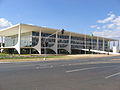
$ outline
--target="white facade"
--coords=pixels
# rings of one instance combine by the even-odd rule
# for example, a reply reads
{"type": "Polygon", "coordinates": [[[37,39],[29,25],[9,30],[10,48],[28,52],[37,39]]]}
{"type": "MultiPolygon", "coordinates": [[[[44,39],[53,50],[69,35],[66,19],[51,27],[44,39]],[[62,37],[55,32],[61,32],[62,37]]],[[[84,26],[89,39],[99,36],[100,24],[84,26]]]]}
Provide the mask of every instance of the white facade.
{"type": "MultiPolygon", "coordinates": [[[[65,31],[65,32],[62,36],[61,31],[61,30],[54,29],[42,27],[29,25],[23,24],[18,24],[16,25],[6,29],[0,30],[0,36],[5,38],[5,46],[4,48],[1,44],[1,51],[3,51],[3,49],[16,49],[19,54],[21,54],[21,49],[33,49],[37,50],[39,54],[42,54],[42,52],[47,53],[46,51],[47,49],[50,50],[54,51],[57,55],[59,53],[63,50],[64,50],[70,54],[74,52],[73,51],[77,53],[77,52],[82,51],[90,51],[95,52],[96,50],[98,54],[98,51],[104,51],[109,52],[109,42],[111,41],[115,41],[117,40],[106,38],[94,36],[91,36],[83,34],[74,33],[74,32],[65,31]],[[48,42],[48,46],[46,48],[45,43],[46,42],[48,42]],[[80,51],[77,51],[78,50],[80,51]]],[[[49,54],[51,53],[49,50],[49,54]]],[[[3,43],[2,41],[1,43],[3,43]]]]}

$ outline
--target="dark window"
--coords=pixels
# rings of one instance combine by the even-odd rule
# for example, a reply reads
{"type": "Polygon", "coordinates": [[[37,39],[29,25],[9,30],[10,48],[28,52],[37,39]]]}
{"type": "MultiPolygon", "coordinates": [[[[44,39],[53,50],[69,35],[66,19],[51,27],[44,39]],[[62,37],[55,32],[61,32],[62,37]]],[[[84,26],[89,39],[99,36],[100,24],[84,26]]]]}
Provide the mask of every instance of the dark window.
{"type": "Polygon", "coordinates": [[[39,36],[39,32],[32,32],[32,35],[35,36],[39,36]]]}
{"type": "Polygon", "coordinates": [[[35,37],[32,37],[32,46],[34,46],[38,44],[39,38],[35,37]]]}

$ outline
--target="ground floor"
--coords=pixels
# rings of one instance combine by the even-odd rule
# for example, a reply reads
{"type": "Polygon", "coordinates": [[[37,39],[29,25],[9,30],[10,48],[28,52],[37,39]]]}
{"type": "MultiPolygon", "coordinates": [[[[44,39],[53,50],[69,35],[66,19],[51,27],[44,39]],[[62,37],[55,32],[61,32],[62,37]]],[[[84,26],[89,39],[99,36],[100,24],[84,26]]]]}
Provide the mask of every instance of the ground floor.
{"type": "MultiPolygon", "coordinates": [[[[38,54],[40,53],[36,50],[32,48],[30,49],[21,49],[21,54],[38,54]]],[[[96,52],[86,51],[82,50],[72,49],[71,52],[71,54],[88,54],[94,53],[96,52]]],[[[15,49],[5,49],[1,52],[3,53],[12,54],[18,54],[17,50],[15,49]]],[[[50,49],[41,49],[41,54],[56,54],[56,52],[50,49]]],[[[58,52],[57,54],[70,54],[69,52],[63,49],[58,49],[57,53],[58,52]]]]}

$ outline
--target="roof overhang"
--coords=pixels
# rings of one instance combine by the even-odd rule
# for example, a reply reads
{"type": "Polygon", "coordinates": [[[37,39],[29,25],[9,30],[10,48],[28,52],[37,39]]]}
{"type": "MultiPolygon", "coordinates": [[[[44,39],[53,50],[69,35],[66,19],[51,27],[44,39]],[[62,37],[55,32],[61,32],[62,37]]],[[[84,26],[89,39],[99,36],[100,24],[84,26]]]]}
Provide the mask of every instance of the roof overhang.
{"type": "MultiPolygon", "coordinates": [[[[50,33],[51,34],[57,32],[59,33],[57,34],[61,34],[58,32],[62,31],[59,29],[55,29],[44,27],[37,26],[33,25],[23,24],[16,24],[18,25],[14,25],[10,27],[0,30],[0,36],[9,36],[18,34],[19,29],[19,25],[21,29],[21,33],[24,33],[34,31],[40,31],[46,33],[50,33]]],[[[70,32],[72,36],[81,37],[89,37],[90,38],[91,37],[96,39],[99,38],[99,40],[103,40],[103,38],[106,40],[111,41],[118,41],[116,39],[106,38],[102,37],[87,35],[73,32],[65,31],[64,35],[70,35],[70,32]]]]}

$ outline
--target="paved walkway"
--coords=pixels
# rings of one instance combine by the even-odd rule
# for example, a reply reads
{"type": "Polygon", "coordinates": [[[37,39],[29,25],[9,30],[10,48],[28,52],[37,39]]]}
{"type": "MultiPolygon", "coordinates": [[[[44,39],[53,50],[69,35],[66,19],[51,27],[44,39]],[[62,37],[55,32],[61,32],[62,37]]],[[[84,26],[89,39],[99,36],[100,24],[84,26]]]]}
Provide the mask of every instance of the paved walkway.
{"type": "Polygon", "coordinates": [[[53,57],[49,58],[43,59],[45,58],[38,58],[40,57],[36,58],[24,59],[2,59],[1,58],[0,63],[4,63],[15,62],[26,62],[39,61],[53,61],[62,60],[66,60],[79,59],[83,59],[87,58],[85,59],[92,58],[96,58],[103,57],[107,57],[118,56],[120,55],[112,55],[98,54],[90,54],[84,55],[86,54],[81,55],[77,54],[79,55],[65,55],[58,57],[51,58],[53,57]]]}

